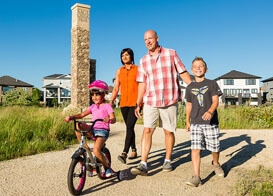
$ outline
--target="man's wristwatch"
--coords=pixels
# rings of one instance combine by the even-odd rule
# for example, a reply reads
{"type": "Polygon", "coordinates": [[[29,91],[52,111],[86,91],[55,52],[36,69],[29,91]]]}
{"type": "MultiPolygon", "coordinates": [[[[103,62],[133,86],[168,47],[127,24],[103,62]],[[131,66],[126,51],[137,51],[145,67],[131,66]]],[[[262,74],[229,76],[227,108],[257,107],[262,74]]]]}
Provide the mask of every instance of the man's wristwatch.
{"type": "Polygon", "coordinates": [[[140,107],[139,104],[136,103],[136,104],[135,108],[140,107]]]}

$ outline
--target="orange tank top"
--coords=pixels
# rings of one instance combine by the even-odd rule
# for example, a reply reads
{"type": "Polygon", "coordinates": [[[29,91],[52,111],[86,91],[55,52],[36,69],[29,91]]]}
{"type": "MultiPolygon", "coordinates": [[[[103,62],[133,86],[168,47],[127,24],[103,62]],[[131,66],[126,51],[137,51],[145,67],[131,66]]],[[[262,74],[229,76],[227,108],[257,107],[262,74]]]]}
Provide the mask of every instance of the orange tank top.
{"type": "Polygon", "coordinates": [[[124,66],[120,68],[119,78],[120,84],[120,107],[131,107],[136,105],[138,89],[138,82],[136,82],[136,78],[138,70],[138,68],[136,65],[132,64],[130,69],[128,71],[125,65],[124,66]]]}

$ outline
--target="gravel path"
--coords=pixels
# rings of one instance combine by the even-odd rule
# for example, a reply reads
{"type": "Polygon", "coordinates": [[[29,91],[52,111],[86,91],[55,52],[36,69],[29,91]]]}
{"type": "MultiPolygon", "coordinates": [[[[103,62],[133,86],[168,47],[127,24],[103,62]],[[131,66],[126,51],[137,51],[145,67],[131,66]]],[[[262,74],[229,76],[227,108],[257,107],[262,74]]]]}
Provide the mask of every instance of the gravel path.
{"type": "MultiPolygon", "coordinates": [[[[250,169],[255,169],[260,165],[273,169],[273,145],[272,141],[273,135],[273,130],[221,130],[221,152],[220,159],[226,174],[225,179],[218,179],[213,173],[210,166],[211,156],[207,151],[202,152],[201,175],[204,184],[196,188],[185,185],[185,181],[192,176],[192,166],[190,160],[190,145],[189,134],[182,129],[178,129],[176,133],[176,141],[173,154],[173,166],[176,168],[171,172],[162,172],[161,169],[165,153],[164,148],[164,135],[162,129],[158,128],[155,132],[153,138],[153,144],[149,158],[149,176],[134,176],[130,175],[129,170],[138,164],[140,158],[128,162],[126,166],[118,163],[117,156],[122,152],[125,135],[125,126],[119,122],[111,126],[111,134],[109,139],[107,145],[112,155],[112,165],[114,170],[122,170],[128,175],[123,181],[119,181],[115,178],[102,181],[96,177],[88,177],[84,188],[83,195],[112,195],[116,196],[131,195],[190,195],[232,195],[232,188],[234,184],[240,177],[240,173],[250,169]]],[[[73,152],[77,149],[78,144],[65,150],[40,154],[7,161],[0,162],[0,195],[70,195],[67,186],[67,173],[73,152]]],[[[143,126],[139,125],[136,126],[137,146],[140,150],[140,142],[143,126]]]]}

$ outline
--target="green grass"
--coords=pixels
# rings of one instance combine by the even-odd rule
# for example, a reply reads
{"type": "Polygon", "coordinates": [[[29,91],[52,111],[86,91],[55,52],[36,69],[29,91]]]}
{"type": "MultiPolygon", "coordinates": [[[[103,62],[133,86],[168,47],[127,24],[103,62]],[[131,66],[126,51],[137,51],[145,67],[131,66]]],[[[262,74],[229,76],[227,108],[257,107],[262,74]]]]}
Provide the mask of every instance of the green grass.
{"type": "Polygon", "coordinates": [[[268,170],[263,167],[264,166],[258,166],[260,167],[256,170],[250,171],[246,174],[238,181],[234,187],[236,196],[250,195],[251,196],[272,196],[273,194],[273,170],[268,170]]]}
{"type": "MultiPolygon", "coordinates": [[[[55,108],[46,108],[30,106],[9,106],[7,107],[0,107],[0,161],[33,154],[54,150],[64,149],[68,145],[77,143],[77,141],[73,130],[72,123],[64,123],[64,116],[61,109],[55,108]]],[[[229,108],[225,109],[220,107],[218,110],[221,129],[264,129],[273,128],[273,107],[246,107],[229,108]]],[[[185,128],[185,107],[180,103],[178,110],[178,122],[177,124],[178,128],[185,128]]],[[[123,118],[120,109],[115,109],[115,114],[118,122],[123,122],[123,118]]],[[[137,124],[143,124],[143,119],[138,119],[137,124]]]]}
{"type": "Polygon", "coordinates": [[[77,142],[71,123],[65,123],[63,119],[62,110],[59,109],[49,108],[18,106],[0,107],[0,161],[14,158],[53,150],[57,150],[64,149],[67,145],[72,144],[77,142]]]}
{"type": "MultiPolygon", "coordinates": [[[[219,108],[217,109],[218,113],[219,123],[220,129],[272,129],[273,127],[273,106],[267,107],[261,106],[263,107],[253,107],[243,106],[239,106],[235,108],[219,108]]],[[[186,122],[185,118],[186,114],[185,110],[185,106],[179,103],[178,112],[177,123],[177,127],[180,128],[185,128],[186,126],[186,122]]],[[[123,119],[121,114],[120,109],[115,109],[115,113],[118,121],[123,123],[123,119]]],[[[137,123],[141,124],[143,123],[143,119],[138,119],[137,123]]]]}

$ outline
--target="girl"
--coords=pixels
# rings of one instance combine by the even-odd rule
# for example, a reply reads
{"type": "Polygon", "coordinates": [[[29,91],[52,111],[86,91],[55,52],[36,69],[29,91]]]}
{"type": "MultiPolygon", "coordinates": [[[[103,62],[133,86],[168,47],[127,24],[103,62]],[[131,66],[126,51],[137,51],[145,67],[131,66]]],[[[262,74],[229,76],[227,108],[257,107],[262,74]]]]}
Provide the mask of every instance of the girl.
{"type": "MultiPolygon", "coordinates": [[[[109,136],[109,123],[114,124],[116,120],[112,107],[109,103],[105,103],[105,94],[107,94],[109,89],[107,84],[104,81],[96,80],[88,86],[90,88],[91,92],[92,101],[94,102],[87,110],[81,113],[72,116],[68,116],[64,119],[67,122],[74,119],[80,119],[92,113],[92,120],[94,121],[97,119],[103,119],[103,122],[98,120],[94,126],[94,137],[97,137],[94,145],[93,152],[96,157],[103,165],[105,169],[105,173],[106,177],[110,177],[112,175],[112,171],[107,163],[107,161],[101,152],[101,149],[104,145],[109,136]]],[[[80,129],[89,130],[90,126],[82,123],[77,125],[77,128],[80,129]]],[[[81,139],[81,134],[75,131],[78,141],[82,140],[81,139]]],[[[92,137],[91,133],[87,133],[87,137],[92,137]]],[[[86,148],[90,148],[86,145],[85,146],[86,148]]]]}

